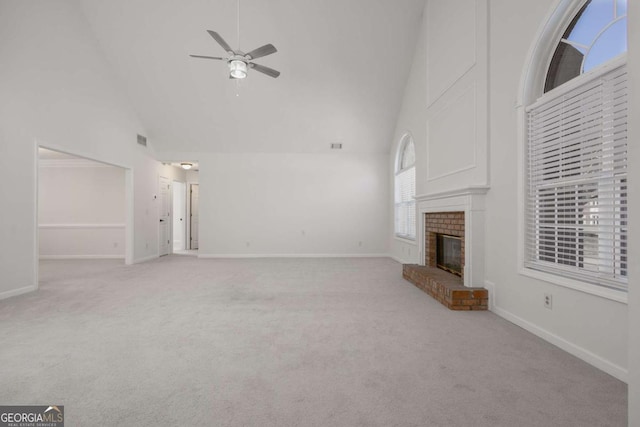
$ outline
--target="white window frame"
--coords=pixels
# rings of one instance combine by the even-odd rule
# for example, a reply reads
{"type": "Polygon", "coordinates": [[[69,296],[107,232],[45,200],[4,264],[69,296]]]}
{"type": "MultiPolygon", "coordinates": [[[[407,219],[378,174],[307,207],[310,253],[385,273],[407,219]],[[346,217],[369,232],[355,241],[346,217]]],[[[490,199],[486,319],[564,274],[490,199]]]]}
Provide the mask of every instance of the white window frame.
{"type": "MultiPolygon", "coordinates": [[[[415,144],[412,135],[407,132],[402,137],[398,146],[395,162],[394,185],[394,236],[399,239],[413,243],[415,243],[417,239],[416,209],[415,194],[415,167],[416,163],[415,158],[415,144]],[[413,230],[413,236],[409,233],[400,233],[398,230],[398,207],[405,206],[407,210],[413,210],[413,226],[408,227],[413,230]],[[404,174],[413,174],[413,193],[410,200],[398,200],[399,184],[399,177],[404,174]],[[414,147],[414,160],[412,164],[402,167],[402,163],[405,151],[410,144],[414,147]]],[[[410,222],[410,216],[406,216],[405,221],[410,222]]]]}
{"type": "MultiPolygon", "coordinates": [[[[515,107],[517,112],[518,128],[518,198],[517,202],[518,210],[518,273],[523,276],[572,289],[621,303],[626,304],[628,296],[626,291],[606,287],[547,272],[525,267],[526,227],[527,164],[528,134],[526,109],[540,98],[543,93],[547,72],[557,45],[567,26],[587,0],[559,0],[557,8],[550,11],[540,28],[529,50],[526,63],[521,77],[519,94],[515,107]]],[[[579,77],[588,76],[593,72],[600,73],[604,72],[604,67],[610,68],[619,65],[618,61],[626,61],[626,54],[579,77]]],[[[562,85],[563,90],[569,88],[574,85],[581,84],[580,79],[574,79],[562,85]]]]}

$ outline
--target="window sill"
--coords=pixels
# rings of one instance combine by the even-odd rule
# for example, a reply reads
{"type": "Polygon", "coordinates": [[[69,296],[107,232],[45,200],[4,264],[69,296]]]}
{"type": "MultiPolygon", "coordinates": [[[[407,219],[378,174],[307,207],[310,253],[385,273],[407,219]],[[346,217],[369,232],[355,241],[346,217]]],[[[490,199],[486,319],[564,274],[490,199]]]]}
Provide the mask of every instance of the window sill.
{"type": "Polygon", "coordinates": [[[536,270],[530,268],[522,267],[519,272],[521,275],[540,280],[556,285],[561,286],[589,294],[614,301],[624,304],[627,304],[628,298],[627,292],[603,287],[564,277],[549,273],[536,270]]]}
{"type": "Polygon", "coordinates": [[[408,244],[415,246],[417,246],[417,239],[411,239],[394,235],[394,239],[403,243],[408,244]]]}

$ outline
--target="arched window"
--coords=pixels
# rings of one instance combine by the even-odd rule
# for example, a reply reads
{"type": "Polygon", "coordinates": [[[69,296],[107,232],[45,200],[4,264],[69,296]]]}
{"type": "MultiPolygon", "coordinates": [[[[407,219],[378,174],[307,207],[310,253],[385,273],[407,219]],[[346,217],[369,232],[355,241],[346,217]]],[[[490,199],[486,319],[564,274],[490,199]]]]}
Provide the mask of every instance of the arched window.
{"type": "Polygon", "coordinates": [[[399,151],[396,159],[395,182],[395,235],[398,237],[415,240],[416,236],[415,195],[415,149],[413,141],[410,135],[406,134],[402,139],[399,145],[399,151]]]}
{"type": "Polygon", "coordinates": [[[628,94],[626,56],[626,0],[582,0],[582,6],[572,18],[558,42],[547,72],[543,95],[527,109],[528,128],[525,257],[525,267],[620,290],[627,289],[627,98],[628,94]]]}
{"type": "Polygon", "coordinates": [[[565,31],[554,53],[547,75],[545,85],[545,93],[576,77],[597,67],[626,52],[627,48],[627,5],[626,0],[589,0],[582,7],[573,19],[565,31]]]}

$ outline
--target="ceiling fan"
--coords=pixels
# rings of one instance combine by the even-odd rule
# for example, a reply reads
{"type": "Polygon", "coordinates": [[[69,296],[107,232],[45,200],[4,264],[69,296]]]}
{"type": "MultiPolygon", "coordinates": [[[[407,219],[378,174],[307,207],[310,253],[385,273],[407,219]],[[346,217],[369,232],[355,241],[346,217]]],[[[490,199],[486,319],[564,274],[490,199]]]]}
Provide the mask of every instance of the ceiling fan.
{"type": "Polygon", "coordinates": [[[278,50],[271,44],[267,44],[251,51],[247,53],[237,50],[233,50],[225,40],[215,31],[207,30],[208,34],[229,54],[228,58],[197,55],[190,55],[191,57],[196,58],[226,61],[230,72],[229,79],[242,79],[246,78],[249,67],[250,68],[274,78],[277,78],[280,74],[280,72],[271,68],[254,63],[253,60],[275,53],[278,50]]]}

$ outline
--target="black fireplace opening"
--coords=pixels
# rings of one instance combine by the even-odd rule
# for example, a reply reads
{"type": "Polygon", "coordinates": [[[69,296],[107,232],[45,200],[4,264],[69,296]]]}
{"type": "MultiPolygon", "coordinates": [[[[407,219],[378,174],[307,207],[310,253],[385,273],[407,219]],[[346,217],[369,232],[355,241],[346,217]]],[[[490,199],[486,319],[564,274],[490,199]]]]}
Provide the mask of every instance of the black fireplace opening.
{"type": "Polygon", "coordinates": [[[450,235],[442,234],[436,234],[436,263],[437,267],[444,270],[459,276],[462,276],[462,269],[461,248],[462,238],[450,235]]]}

